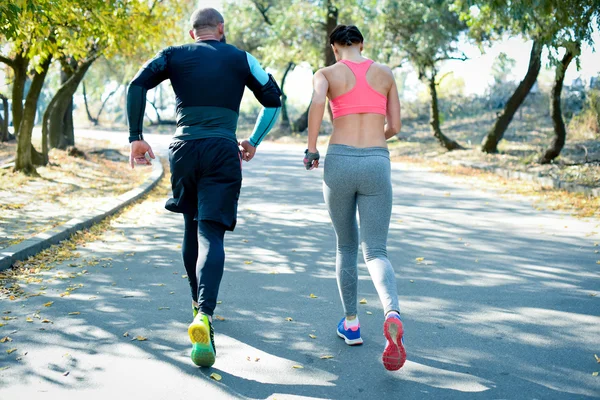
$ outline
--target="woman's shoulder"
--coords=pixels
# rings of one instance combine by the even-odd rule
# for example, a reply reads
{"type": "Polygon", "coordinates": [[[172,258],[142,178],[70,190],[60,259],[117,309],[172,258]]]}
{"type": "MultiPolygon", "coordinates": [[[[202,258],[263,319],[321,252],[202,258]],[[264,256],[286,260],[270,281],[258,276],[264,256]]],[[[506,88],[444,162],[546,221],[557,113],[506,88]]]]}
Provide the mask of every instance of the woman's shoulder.
{"type": "Polygon", "coordinates": [[[375,68],[383,73],[392,75],[392,71],[390,67],[384,64],[373,61],[372,66],[370,67],[375,67],[375,68]]]}

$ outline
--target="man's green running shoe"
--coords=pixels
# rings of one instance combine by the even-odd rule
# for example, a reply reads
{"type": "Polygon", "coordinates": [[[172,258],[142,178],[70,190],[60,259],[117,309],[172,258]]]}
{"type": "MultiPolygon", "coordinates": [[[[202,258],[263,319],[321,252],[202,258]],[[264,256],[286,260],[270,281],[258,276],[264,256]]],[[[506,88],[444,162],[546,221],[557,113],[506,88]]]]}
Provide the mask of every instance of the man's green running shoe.
{"type": "Polygon", "coordinates": [[[216,353],[214,343],[214,331],[210,322],[209,318],[206,314],[198,313],[194,320],[188,327],[188,333],[193,346],[191,354],[191,358],[195,365],[202,367],[209,367],[213,365],[215,361],[216,353]]]}

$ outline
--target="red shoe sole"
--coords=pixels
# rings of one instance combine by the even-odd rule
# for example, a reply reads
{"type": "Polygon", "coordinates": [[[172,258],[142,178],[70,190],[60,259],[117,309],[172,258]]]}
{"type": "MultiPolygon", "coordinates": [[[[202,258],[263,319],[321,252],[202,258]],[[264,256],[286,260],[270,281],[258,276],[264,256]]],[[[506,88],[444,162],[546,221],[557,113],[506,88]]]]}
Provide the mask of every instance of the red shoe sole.
{"type": "Polygon", "coordinates": [[[382,356],[382,359],[384,366],[387,370],[394,371],[399,370],[405,364],[406,358],[406,352],[402,343],[402,339],[404,331],[402,322],[396,318],[387,318],[384,323],[384,335],[387,339],[387,343],[382,356]]]}

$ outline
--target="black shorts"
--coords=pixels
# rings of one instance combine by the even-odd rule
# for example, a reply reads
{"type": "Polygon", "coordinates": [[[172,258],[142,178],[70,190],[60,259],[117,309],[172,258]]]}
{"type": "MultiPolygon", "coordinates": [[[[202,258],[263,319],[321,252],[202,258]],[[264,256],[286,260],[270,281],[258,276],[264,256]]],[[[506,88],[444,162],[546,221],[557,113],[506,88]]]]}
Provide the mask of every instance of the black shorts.
{"type": "Polygon", "coordinates": [[[169,156],[173,197],[167,201],[165,208],[170,211],[180,213],[195,215],[195,220],[209,220],[222,223],[228,230],[233,230],[236,224],[237,206],[242,182],[241,155],[237,144],[230,140],[222,138],[205,138],[186,141],[180,140],[174,141],[169,147],[169,156]]]}

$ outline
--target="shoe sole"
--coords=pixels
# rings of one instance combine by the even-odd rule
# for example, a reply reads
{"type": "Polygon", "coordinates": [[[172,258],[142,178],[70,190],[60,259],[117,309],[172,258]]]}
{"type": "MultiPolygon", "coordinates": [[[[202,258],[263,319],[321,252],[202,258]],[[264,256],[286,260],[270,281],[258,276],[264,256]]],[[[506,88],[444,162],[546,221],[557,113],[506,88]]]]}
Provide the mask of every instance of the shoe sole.
{"type": "Polygon", "coordinates": [[[405,364],[406,358],[406,352],[402,342],[402,339],[404,331],[402,322],[395,318],[388,318],[384,323],[384,335],[388,341],[388,344],[383,352],[382,359],[384,366],[387,370],[394,371],[399,370],[405,364]]]}
{"type": "Polygon", "coordinates": [[[209,367],[213,365],[215,361],[215,354],[212,348],[209,329],[204,324],[192,322],[188,329],[188,333],[193,346],[191,354],[191,358],[195,365],[202,367],[209,367]]]}
{"type": "Polygon", "coordinates": [[[348,339],[345,335],[338,331],[336,331],[339,337],[344,339],[346,344],[351,345],[349,346],[359,345],[363,344],[363,340],[362,338],[354,339],[348,339]]]}

